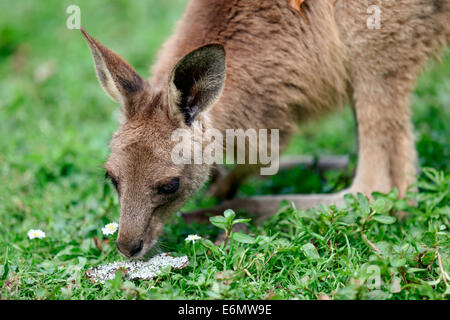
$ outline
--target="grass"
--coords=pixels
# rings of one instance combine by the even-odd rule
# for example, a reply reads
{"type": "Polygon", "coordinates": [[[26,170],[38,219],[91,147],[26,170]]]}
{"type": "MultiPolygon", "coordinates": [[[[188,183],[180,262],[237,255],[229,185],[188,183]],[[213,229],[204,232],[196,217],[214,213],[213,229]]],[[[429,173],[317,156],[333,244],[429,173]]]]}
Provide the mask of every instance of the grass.
{"type": "MultiPolygon", "coordinates": [[[[211,242],[221,229],[213,225],[186,225],[175,215],[165,227],[160,246],[166,250],[189,255],[192,265],[182,270],[167,271],[160,277],[150,281],[125,281],[119,276],[103,286],[89,282],[83,275],[88,267],[121,259],[114,245],[114,237],[105,238],[100,251],[94,242],[94,236],[102,240],[101,227],[118,219],[118,201],[110,186],[104,183],[102,165],[108,153],[107,144],[118,123],[118,107],[105,96],[95,78],[90,53],[79,32],[66,29],[66,8],[75,3],[81,7],[83,26],[93,35],[122,55],[144,76],[149,76],[148,67],[153,63],[158,48],[184,10],[185,0],[157,1],[64,1],[50,0],[43,3],[36,1],[0,3],[0,137],[0,299],[220,299],[447,299],[449,292],[446,275],[450,274],[449,244],[450,188],[449,122],[450,88],[450,54],[445,54],[441,64],[431,63],[419,81],[413,96],[413,114],[420,165],[424,168],[417,186],[420,192],[411,192],[406,200],[396,200],[394,189],[389,195],[376,195],[377,202],[369,205],[364,197],[348,198],[346,209],[323,207],[307,212],[284,205],[274,217],[262,225],[250,224],[250,236],[231,235],[228,247],[216,247],[211,242]],[[47,234],[47,238],[30,241],[25,234],[30,229],[43,229],[47,234]],[[200,234],[204,239],[195,243],[195,258],[192,244],[183,241],[188,234],[200,234]],[[408,220],[396,221],[393,217],[399,211],[408,212],[408,220]]],[[[240,195],[301,192],[331,192],[348,186],[355,163],[354,125],[350,111],[346,109],[317,122],[303,126],[287,152],[293,154],[352,154],[351,168],[340,172],[318,173],[316,169],[297,168],[265,180],[252,179],[240,189],[240,195]]],[[[201,192],[185,206],[186,210],[206,206],[214,202],[201,192]]],[[[245,213],[237,212],[237,218],[246,218],[245,213]]]]}

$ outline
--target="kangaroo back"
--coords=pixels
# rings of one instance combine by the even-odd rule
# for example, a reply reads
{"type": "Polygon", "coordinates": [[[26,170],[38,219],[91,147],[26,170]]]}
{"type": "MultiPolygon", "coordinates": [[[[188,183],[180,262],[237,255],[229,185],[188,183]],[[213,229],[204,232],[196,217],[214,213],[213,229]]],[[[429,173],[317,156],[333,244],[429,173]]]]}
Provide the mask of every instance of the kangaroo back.
{"type": "Polygon", "coordinates": [[[438,53],[450,40],[450,1],[444,0],[362,0],[360,1],[337,1],[336,6],[336,20],[339,26],[341,37],[347,48],[351,64],[352,73],[367,73],[367,77],[378,75],[388,78],[396,77],[411,89],[420,70],[429,57],[438,53]],[[372,30],[367,27],[367,20],[369,16],[368,8],[376,5],[379,9],[380,20],[379,27],[372,30]]]}

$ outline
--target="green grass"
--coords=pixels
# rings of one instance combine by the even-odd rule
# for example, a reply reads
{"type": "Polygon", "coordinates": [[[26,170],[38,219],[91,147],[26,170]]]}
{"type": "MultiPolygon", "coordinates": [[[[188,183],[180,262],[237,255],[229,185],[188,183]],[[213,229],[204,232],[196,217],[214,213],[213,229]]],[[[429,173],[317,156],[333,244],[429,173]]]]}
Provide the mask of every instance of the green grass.
{"type": "MultiPolygon", "coordinates": [[[[387,195],[376,195],[381,200],[369,206],[364,198],[348,199],[348,208],[321,208],[307,212],[285,206],[271,219],[261,226],[250,224],[251,243],[232,242],[232,247],[217,248],[205,240],[196,243],[195,260],[192,245],[183,241],[187,235],[196,233],[212,241],[220,230],[212,225],[186,225],[175,215],[165,227],[160,246],[165,250],[187,254],[192,264],[183,270],[171,270],[155,280],[128,282],[119,277],[103,286],[92,284],[82,273],[91,266],[122,259],[114,246],[114,235],[100,250],[94,245],[93,237],[102,238],[101,229],[106,223],[119,220],[117,197],[103,178],[102,164],[108,154],[107,143],[118,125],[118,107],[105,96],[97,82],[88,48],[78,31],[66,29],[66,7],[77,3],[81,8],[83,26],[93,35],[122,55],[144,76],[149,76],[148,68],[154,61],[157,50],[184,10],[185,0],[154,1],[60,1],[45,1],[0,2],[0,235],[0,299],[157,299],[162,298],[299,299],[338,298],[355,299],[446,299],[449,291],[443,272],[450,274],[449,244],[450,160],[450,54],[445,54],[441,64],[431,63],[419,82],[412,99],[420,166],[435,168],[424,171],[418,185],[420,192],[407,195],[412,202],[395,200],[395,190],[387,195]],[[25,234],[31,228],[45,230],[46,239],[30,241],[25,234]],[[408,212],[408,220],[394,222],[392,217],[399,211],[408,212]],[[49,78],[39,82],[37,69],[52,71],[49,78]]],[[[252,179],[240,189],[240,195],[300,192],[331,192],[348,186],[355,163],[354,123],[349,109],[328,116],[325,120],[304,125],[286,152],[293,154],[352,154],[349,170],[320,174],[314,169],[297,168],[265,180],[252,179]]],[[[202,207],[214,202],[200,193],[186,205],[185,209],[202,207]]]]}

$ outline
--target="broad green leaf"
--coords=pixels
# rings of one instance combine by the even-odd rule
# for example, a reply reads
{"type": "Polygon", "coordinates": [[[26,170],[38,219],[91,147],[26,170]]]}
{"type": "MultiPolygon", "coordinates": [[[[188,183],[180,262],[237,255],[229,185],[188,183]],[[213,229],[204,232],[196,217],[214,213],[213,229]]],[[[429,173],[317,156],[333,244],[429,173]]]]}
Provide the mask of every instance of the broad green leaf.
{"type": "Polygon", "coordinates": [[[216,216],[214,217],[210,217],[210,222],[215,226],[222,229],[227,229],[227,223],[225,218],[221,216],[216,216]]]}
{"type": "Polygon", "coordinates": [[[236,215],[234,211],[230,209],[228,209],[224,211],[224,216],[227,220],[228,221],[229,221],[235,218],[236,215]]]}
{"type": "Polygon", "coordinates": [[[362,211],[363,216],[368,216],[370,213],[369,203],[367,198],[361,193],[358,193],[357,195],[358,201],[360,205],[360,207],[362,211]]]}
{"type": "Polygon", "coordinates": [[[243,223],[247,223],[251,221],[250,217],[249,219],[237,219],[233,221],[233,226],[234,224],[243,223]]]}
{"type": "Polygon", "coordinates": [[[374,243],[377,248],[381,251],[383,255],[389,256],[391,254],[392,248],[392,244],[386,241],[379,241],[374,243]]]}
{"type": "Polygon", "coordinates": [[[352,206],[355,202],[356,201],[354,195],[352,194],[345,194],[344,196],[344,200],[347,206],[348,207],[352,206]]]}
{"type": "Polygon", "coordinates": [[[241,233],[237,232],[232,234],[233,239],[241,243],[253,244],[257,241],[252,237],[246,234],[241,233]]]}
{"type": "Polygon", "coordinates": [[[309,243],[306,244],[301,247],[301,248],[307,258],[312,260],[319,259],[320,257],[319,252],[318,254],[317,250],[313,244],[309,243]]]}
{"type": "Polygon", "coordinates": [[[386,201],[383,199],[379,199],[375,201],[370,205],[370,206],[375,213],[385,213],[387,208],[386,201]]]}
{"type": "Polygon", "coordinates": [[[392,224],[396,222],[396,218],[391,216],[383,215],[376,215],[372,217],[372,219],[380,223],[385,224],[392,224]]]}
{"type": "Polygon", "coordinates": [[[402,258],[397,258],[395,257],[391,259],[391,265],[394,267],[400,267],[405,266],[406,262],[406,259],[402,258]]]}
{"type": "Polygon", "coordinates": [[[226,223],[226,218],[222,216],[213,216],[215,217],[210,217],[210,221],[212,221],[220,223],[226,223]]]}

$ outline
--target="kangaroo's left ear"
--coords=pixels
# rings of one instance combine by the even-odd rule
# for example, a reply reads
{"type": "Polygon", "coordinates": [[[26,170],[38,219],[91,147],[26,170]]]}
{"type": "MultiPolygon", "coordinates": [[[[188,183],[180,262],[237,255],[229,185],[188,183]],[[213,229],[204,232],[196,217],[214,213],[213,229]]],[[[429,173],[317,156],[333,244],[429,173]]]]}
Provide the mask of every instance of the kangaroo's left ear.
{"type": "Polygon", "coordinates": [[[210,44],[197,49],[183,57],[172,70],[169,82],[168,95],[169,105],[171,113],[176,117],[181,118],[186,125],[190,126],[198,115],[213,106],[221,94],[225,83],[226,70],[225,51],[223,46],[218,44],[210,44]]]}
{"type": "Polygon", "coordinates": [[[145,82],[129,64],[125,60],[93,38],[82,28],[80,29],[86,39],[94,59],[97,76],[101,85],[107,94],[114,100],[124,106],[126,112],[130,111],[132,110],[126,110],[128,102],[138,93],[144,89],[145,82]]]}

